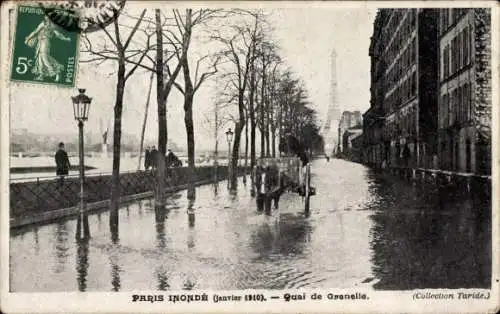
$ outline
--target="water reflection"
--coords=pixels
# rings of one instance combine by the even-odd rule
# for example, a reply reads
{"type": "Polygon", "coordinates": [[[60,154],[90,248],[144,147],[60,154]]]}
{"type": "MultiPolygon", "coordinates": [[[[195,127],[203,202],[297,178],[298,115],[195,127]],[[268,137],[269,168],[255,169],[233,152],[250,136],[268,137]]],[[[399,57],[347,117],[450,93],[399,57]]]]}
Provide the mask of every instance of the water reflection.
{"type": "Polygon", "coordinates": [[[312,230],[308,219],[304,219],[304,216],[296,216],[285,212],[279,220],[274,217],[267,218],[252,234],[250,243],[253,250],[257,255],[256,259],[267,259],[276,254],[280,255],[284,257],[289,256],[302,255],[307,247],[307,244],[310,240],[310,234],[312,230]]]}
{"type": "MultiPolygon", "coordinates": [[[[168,210],[166,205],[165,207],[155,207],[155,218],[156,240],[156,247],[159,252],[163,252],[167,247],[166,231],[165,222],[168,217],[168,210]]],[[[155,270],[155,274],[157,282],[157,289],[162,291],[170,289],[168,272],[167,270],[168,264],[163,263],[160,258],[157,266],[155,270]]],[[[168,199],[167,202],[168,205],[168,199]]]]}
{"type": "Polygon", "coordinates": [[[155,210],[155,222],[156,234],[157,248],[161,250],[165,248],[166,246],[165,224],[165,220],[167,219],[167,209],[164,207],[156,207],[155,210]]]}
{"type": "Polygon", "coordinates": [[[187,210],[188,218],[188,224],[189,228],[194,228],[195,224],[195,212],[194,205],[195,201],[193,198],[192,200],[188,200],[188,206],[187,210]]]}
{"type": "Polygon", "coordinates": [[[111,279],[112,291],[116,292],[120,291],[121,287],[121,283],[120,276],[121,268],[119,265],[119,257],[116,251],[115,252],[116,247],[111,253],[109,259],[111,267],[111,279]]]}
{"type": "Polygon", "coordinates": [[[85,292],[87,289],[87,279],[89,263],[88,254],[89,256],[89,239],[87,238],[85,239],[77,239],[76,242],[77,251],[76,268],[77,278],[78,290],[81,292],[85,292]]]}
{"type": "Polygon", "coordinates": [[[218,196],[219,184],[219,182],[217,181],[212,184],[213,190],[213,192],[214,196],[218,196]]]}
{"type": "Polygon", "coordinates": [[[68,233],[68,229],[67,222],[62,222],[57,224],[55,231],[55,253],[57,264],[55,269],[55,273],[60,273],[64,271],[67,260],[69,255],[68,250],[69,250],[68,239],[69,234],[68,233]]]}
{"type": "Polygon", "coordinates": [[[170,286],[168,282],[169,280],[167,273],[164,266],[161,266],[160,268],[156,270],[157,285],[157,289],[161,291],[164,291],[169,290],[170,286]]]}
{"type": "MultiPolygon", "coordinates": [[[[379,208],[372,216],[373,223],[372,234],[372,254],[373,270],[380,281],[373,286],[377,289],[392,290],[430,288],[490,287],[491,260],[490,221],[490,206],[473,199],[460,199],[456,192],[449,189],[425,190],[423,186],[415,185],[403,191],[401,186],[387,189],[385,193],[394,195],[386,198],[394,203],[386,202],[385,208],[379,208]],[[414,200],[414,195],[418,195],[418,201],[414,200]]],[[[379,195],[385,196],[380,190],[379,195]]]]}
{"type": "Polygon", "coordinates": [[[40,251],[39,236],[38,231],[38,227],[35,226],[34,228],[34,232],[35,248],[35,253],[38,255],[40,251]]]}

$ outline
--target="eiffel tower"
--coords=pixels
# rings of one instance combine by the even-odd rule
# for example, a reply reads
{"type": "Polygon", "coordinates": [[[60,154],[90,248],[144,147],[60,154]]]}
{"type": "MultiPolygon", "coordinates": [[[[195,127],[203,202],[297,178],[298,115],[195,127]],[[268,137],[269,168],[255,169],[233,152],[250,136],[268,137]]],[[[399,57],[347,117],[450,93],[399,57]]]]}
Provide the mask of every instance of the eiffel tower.
{"type": "Polygon", "coordinates": [[[336,53],[334,49],[332,51],[330,63],[331,69],[331,76],[330,80],[331,84],[330,97],[329,105],[327,113],[325,122],[322,128],[322,132],[321,133],[323,136],[325,147],[325,153],[330,156],[334,154],[337,148],[338,136],[338,124],[340,117],[340,111],[338,107],[337,79],[336,74],[336,53]]]}

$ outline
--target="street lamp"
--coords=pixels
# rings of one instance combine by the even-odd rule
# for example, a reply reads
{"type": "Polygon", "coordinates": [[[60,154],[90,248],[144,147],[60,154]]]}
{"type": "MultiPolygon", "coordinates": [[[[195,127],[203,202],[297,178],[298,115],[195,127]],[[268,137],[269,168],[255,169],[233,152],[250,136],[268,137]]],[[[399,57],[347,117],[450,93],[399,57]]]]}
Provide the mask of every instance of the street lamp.
{"type": "Polygon", "coordinates": [[[232,173],[232,162],[231,148],[231,144],[233,137],[234,134],[230,127],[226,133],[226,134],[228,145],[228,189],[232,188],[231,187],[231,182],[230,184],[232,177],[231,179],[232,173]]]}
{"type": "Polygon", "coordinates": [[[78,120],[79,136],[79,166],[80,188],[80,205],[79,218],[77,226],[77,238],[88,238],[90,231],[89,233],[88,219],[84,219],[84,136],[83,131],[84,121],[87,121],[91,102],[92,102],[92,98],[88,97],[85,93],[85,89],[78,89],[79,94],[71,97],[73,105],[74,117],[77,122],[78,120]],[[83,227],[84,236],[81,235],[82,228],[81,227],[83,221],[83,227]]]}

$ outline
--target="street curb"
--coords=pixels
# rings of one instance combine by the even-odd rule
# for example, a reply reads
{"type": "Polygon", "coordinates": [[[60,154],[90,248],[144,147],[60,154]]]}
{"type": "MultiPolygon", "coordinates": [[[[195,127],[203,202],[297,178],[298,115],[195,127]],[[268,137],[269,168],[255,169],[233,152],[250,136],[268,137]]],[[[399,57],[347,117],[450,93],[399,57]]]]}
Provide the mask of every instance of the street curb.
{"type": "MultiPolygon", "coordinates": [[[[79,212],[79,206],[66,208],[39,213],[35,215],[30,215],[25,217],[13,218],[10,219],[10,229],[18,228],[42,222],[49,222],[61,218],[73,216],[77,215],[79,212]]],[[[120,200],[120,204],[124,204],[133,201],[151,197],[153,196],[153,191],[149,191],[142,193],[124,196],[120,200]]],[[[91,212],[103,209],[109,206],[110,200],[107,200],[86,204],[84,212],[91,212]]],[[[175,187],[167,188],[166,192],[169,194],[187,189],[188,185],[184,184],[175,187]]],[[[194,183],[195,187],[215,182],[213,179],[205,179],[194,183]]],[[[222,179],[217,182],[223,181],[222,179]]]]}

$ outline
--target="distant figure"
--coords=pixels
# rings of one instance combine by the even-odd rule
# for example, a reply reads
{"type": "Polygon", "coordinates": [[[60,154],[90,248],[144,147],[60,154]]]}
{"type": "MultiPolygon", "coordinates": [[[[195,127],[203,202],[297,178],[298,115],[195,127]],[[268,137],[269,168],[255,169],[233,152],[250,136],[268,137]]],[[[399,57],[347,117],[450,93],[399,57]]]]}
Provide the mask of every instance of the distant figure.
{"type": "Polygon", "coordinates": [[[144,164],[145,172],[146,170],[147,172],[151,165],[151,158],[150,147],[147,147],[145,151],[145,157],[144,164]]]}
{"type": "Polygon", "coordinates": [[[326,157],[327,162],[329,162],[330,158],[329,156],[325,154],[325,159],[326,157]]]}
{"type": "Polygon", "coordinates": [[[158,166],[159,152],[156,148],[157,147],[153,146],[150,152],[150,166],[151,166],[153,171],[155,171],[156,170],[158,166]]]}
{"type": "Polygon", "coordinates": [[[166,158],[166,162],[167,168],[172,167],[181,167],[182,165],[182,163],[180,159],[169,149],[166,158]]]}
{"type": "Polygon", "coordinates": [[[64,183],[64,178],[69,172],[70,164],[68,156],[64,148],[64,143],[60,142],[58,146],[58,150],[55,155],[56,169],[56,174],[58,177],[58,187],[61,187],[64,183]]]}

